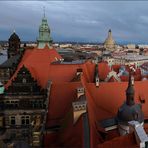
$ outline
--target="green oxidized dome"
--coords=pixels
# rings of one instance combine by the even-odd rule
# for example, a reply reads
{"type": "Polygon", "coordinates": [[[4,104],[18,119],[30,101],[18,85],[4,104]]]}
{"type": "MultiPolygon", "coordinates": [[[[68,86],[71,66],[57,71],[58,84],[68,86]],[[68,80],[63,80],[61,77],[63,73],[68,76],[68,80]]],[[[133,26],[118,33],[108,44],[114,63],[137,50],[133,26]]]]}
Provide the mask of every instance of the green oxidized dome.
{"type": "Polygon", "coordinates": [[[42,20],[42,22],[39,28],[39,38],[37,39],[38,43],[38,48],[44,48],[46,44],[50,46],[50,45],[52,41],[51,37],[50,36],[50,28],[49,28],[47,20],[45,16],[44,16],[42,20]]]}

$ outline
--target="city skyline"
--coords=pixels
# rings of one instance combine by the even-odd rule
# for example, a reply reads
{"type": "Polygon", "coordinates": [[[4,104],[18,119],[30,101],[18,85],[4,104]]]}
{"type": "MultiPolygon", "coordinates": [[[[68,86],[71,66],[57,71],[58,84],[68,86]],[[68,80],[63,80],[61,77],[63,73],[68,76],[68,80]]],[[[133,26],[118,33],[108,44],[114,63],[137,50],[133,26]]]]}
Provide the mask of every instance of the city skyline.
{"type": "Polygon", "coordinates": [[[103,42],[107,36],[107,32],[111,27],[113,34],[113,36],[116,42],[129,42],[148,43],[147,39],[148,37],[148,31],[147,27],[148,21],[148,16],[146,15],[148,12],[146,5],[148,2],[132,2],[128,1],[124,2],[120,2],[114,1],[115,2],[103,1],[92,1],[94,2],[86,1],[39,1],[21,1],[16,3],[16,1],[0,1],[0,13],[3,14],[1,18],[0,36],[0,40],[7,40],[15,28],[16,32],[20,37],[22,41],[35,41],[38,36],[38,29],[42,19],[43,15],[43,6],[46,10],[46,15],[51,32],[51,36],[54,41],[67,41],[90,42],[103,42]]]}

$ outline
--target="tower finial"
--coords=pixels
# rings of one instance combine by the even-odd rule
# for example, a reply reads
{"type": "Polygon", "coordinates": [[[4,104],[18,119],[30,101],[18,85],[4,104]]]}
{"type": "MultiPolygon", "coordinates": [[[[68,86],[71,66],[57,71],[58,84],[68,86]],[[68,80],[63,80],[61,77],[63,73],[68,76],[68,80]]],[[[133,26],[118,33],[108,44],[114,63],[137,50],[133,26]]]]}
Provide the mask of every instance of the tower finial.
{"type": "Polygon", "coordinates": [[[134,104],[134,96],[135,92],[134,87],[134,78],[131,73],[130,71],[129,75],[128,88],[127,86],[126,93],[126,97],[127,97],[126,101],[127,105],[131,105],[130,106],[134,104]]]}
{"type": "Polygon", "coordinates": [[[45,19],[45,5],[43,8],[44,16],[45,19]]]}
{"type": "Polygon", "coordinates": [[[111,29],[109,29],[108,33],[108,37],[109,35],[111,38],[112,34],[111,29]]]}

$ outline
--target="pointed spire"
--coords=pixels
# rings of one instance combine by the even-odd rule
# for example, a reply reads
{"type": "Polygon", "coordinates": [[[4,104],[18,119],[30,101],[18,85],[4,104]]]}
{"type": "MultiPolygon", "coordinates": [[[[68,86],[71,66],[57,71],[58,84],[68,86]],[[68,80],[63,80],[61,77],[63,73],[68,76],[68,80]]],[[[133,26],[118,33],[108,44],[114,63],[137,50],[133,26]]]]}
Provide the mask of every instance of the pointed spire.
{"type": "Polygon", "coordinates": [[[109,37],[113,36],[112,35],[111,29],[109,29],[108,34],[109,37]]]}
{"type": "Polygon", "coordinates": [[[126,104],[131,106],[132,105],[134,104],[134,96],[135,92],[134,87],[134,77],[130,74],[132,73],[129,73],[129,77],[128,86],[126,90],[126,104]]]}
{"type": "Polygon", "coordinates": [[[43,15],[45,19],[45,6],[43,8],[43,13],[44,15],[43,15]]]}
{"type": "Polygon", "coordinates": [[[96,63],[95,68],[95,75],[94,80],[95,78],[95,83],[96,87],[99,87],[99,74],[98,63],[96,63]]]}
{"type": "Polygon", "coordinates": [[[13,33],[15,33],[16,32],[14,28],[13,33]]]}

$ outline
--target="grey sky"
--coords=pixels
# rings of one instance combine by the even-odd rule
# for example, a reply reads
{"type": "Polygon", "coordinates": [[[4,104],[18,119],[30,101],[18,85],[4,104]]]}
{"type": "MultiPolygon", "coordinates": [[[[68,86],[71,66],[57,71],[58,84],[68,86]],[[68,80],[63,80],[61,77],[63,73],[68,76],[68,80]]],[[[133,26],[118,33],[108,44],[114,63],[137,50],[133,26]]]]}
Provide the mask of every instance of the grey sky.
{"type": "Polygon", "coordinates": [[[46,12],[46,16],[48,20],[49,25],[51,29],[51,35],[54,41],[64,41],[68,40],[77,41],[85,41],[102,42],[106,39],[108,29],[112,28],[113,35],[116,41],[119,42],[125,41],[132,42],[144,42],[148,43],[148,2],[144,1],[140,2],[140,1],[104,1],[57,1],[0,1],[0,40],[7,40],[11,33],[15,29],[21,40],[35,40],[38,35],[38,28],[41,22],[41,19],[43,15],[43,8],[45,5],[46,12]]]}

